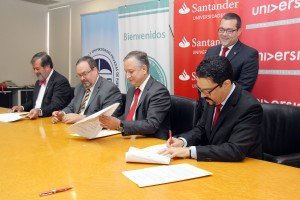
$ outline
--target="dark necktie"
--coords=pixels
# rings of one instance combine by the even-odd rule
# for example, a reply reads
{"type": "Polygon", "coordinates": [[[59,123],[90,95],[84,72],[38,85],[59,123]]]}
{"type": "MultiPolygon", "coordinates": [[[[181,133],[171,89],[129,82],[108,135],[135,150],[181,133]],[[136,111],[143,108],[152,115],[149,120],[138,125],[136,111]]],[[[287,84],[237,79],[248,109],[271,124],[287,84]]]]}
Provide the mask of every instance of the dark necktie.
{"type": "Polygon", "coordinates": [[[46,79],[44,80],[39,80],[39,86],[44,85],[46,85],[46,79]]]}
{"type": "Polygon", "coordinates": [[[230,49],[228,47],[224,47],[222,50],[221,56],[226,57],[226,52],[230,49]]]}
{"type": "Polygon", "coordinates": [[[216,105],[215,114],[213,122],[213,126],[215,126],[216,123],[220,113],[221,112],[222,104],[218,104],[220,105],[216,105]]]}
{"type": "Polygon", "coordinates": [[[138,100],[141,90],[138,88],[135,90],[134,97],[134,101],[127,116],[126,121],[132,121],[133,119],[134,114],[137,106],[138,100]]]}
{"type": "Polygon", "coordinates": [[[86,92],[80,107],[79,114],[85,109],[85,107],[86,103],[89,98],[90,93],[90,89],[86,89],[86,92]]]}

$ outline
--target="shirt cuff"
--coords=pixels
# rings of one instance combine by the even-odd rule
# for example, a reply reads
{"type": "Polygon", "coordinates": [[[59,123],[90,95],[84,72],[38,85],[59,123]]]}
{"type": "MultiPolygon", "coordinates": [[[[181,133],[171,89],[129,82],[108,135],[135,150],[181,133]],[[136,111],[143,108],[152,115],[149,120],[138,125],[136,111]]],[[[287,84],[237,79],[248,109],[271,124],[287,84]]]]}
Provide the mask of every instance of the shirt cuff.
{"type": "Polygon", "coordinates": [[[178,139],[182,140],[184,143],[183,147],[187,147],[187,143],[186,139],[182,137],[178,137],[178,139]]]}
{"type": "Polygon", "coordinates": [[[196,148],[195,146],[190,146],[190,157],[194,159],[197,159],[197,155],[196,148]]]}

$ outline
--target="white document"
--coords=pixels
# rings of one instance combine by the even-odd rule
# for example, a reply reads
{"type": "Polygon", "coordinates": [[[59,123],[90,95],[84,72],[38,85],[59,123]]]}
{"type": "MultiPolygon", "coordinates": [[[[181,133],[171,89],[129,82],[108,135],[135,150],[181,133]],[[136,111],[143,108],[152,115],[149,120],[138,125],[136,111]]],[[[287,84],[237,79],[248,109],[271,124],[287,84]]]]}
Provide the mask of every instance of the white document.
{"type": "Polygon", "coordinates": [[[0,122],[12,122],[25,118],[25,116],[29,113],[27,112],[13,112],[15,113],[10,113],[0,114],[0,122]]]}
{"type": "Polygon", "coordinates": [[[178,165],[152,167],[136,170],[125,171],[121,172],[128,178],[135,183],[140,187],[152,186],[155,185],[168,183],[180,181],[190,179],[202,177],[210,175],[212,175],[212,173],[193,166],[189,164],[177,164],[178,165]]]}
{"type": "Polygon", "coordinates": [[[111,116],[115,110],[116,110],[119,105],[119,103],[115,103],[115,104],[105,108],[100,111],[89,116],[75,123],[68,128],[71,132],[76,133],[71,135],[79,135],[86,138],[91,139],[107,136],[120,133],[119,131],[111,130],[102,130],[103,128],[100,124],[98,117],[101,115],[111,116]]]}
{"type": "Polygon", "coordinates": [[[171,157],[170,159],[170,157],[157,154],[158,151],[164,148],[167,148],[165,144],[161,145],[159,145],[151,146],[147,148],[143,149],[139,149],[134,147],[130,147],[128,151],[128,152],[125,153],[125,158],[126,162],[148,163],[159,164],[170,164],[171,157]]]}

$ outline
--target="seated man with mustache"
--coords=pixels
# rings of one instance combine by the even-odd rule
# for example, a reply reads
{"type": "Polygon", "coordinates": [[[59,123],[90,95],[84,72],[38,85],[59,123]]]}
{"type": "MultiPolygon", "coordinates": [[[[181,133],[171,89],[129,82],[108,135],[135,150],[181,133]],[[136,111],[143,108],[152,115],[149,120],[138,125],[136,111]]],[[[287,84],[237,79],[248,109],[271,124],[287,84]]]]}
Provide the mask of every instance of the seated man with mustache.
{"type": "Polygon", "coordinates": [[[262,107],[255,97],[251,95],[248,91],[242,89],[241,86],[233,81],[233,72],[231,64],[226,57],[219,56],[215,56],[204,59],[196,69],[197,79],[197,87],[201,93],[201,97],[205,99],[207,104],[204,107],[203,114],[195,128],[185,133],[180,134],[178,138],[170,138],[167,143],[168,148],[158,153],[164,155],[170,155],[171,157],[192,158],[201,161],[227,161],[229,162],[242,161],[245,157],[262,158],[262,147],[260,131],[263,113],[262,107]]]}

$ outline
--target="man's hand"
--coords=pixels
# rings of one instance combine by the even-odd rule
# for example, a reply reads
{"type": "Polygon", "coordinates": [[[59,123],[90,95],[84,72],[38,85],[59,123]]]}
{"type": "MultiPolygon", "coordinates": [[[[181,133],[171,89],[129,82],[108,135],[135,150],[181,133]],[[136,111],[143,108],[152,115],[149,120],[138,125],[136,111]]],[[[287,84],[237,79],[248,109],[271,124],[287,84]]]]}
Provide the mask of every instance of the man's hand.
{"type": "Polygon", "coordinates": [[[39,116],[39,109],[34,109],[36,108],[32,109],[31,109],[29,113],[27,114],[26,118],[33,119],[37,119],[39,116]]]}
{"type": "Polygon", "coordinates": [[[64,115],[63,116],[61,121],[64,123],[68,124],[72,123],[75,123],[79,121],[84,118],[85,118],[85,115],[82,115],[73,113],[69,113],[64,115]]]}
{"type": "Polygon", "coordinates": [[[104,128],[112,130],[115,130],[119,128],[120,126],[120,120],[114,117],[102,115],[100,116],[99,117],[100,125],[104,128]]]}
{"type": "Polygon", "coordinates": [[[22,106],[14,106],[10,109],[8,109],[8,111],[9,113],[14,112],[23,112],[24,111],[22,106]]]}
{"type": "Polygon", "coordinates": [[[52,114],[51,121],[52,123],[56,123],[60,121],[62,121],[62,119],[65,113],[61,111],[54,111],[52,114]]]}
{"type": "Polygon", "coordinates": [[[183,140],[176,138],[172,138],[174,137],[170,138],[169,138],[167,142],[167,147],[183,147],[184,143],[183,140]],[[169,141],[172,140],[172,142],[169,141]]]}
{"type": "Polygon", "coordinates": [[[171,157],[172,158],[178,157],[181,158],[190,158],[190,151],[189,147],[184,147],[186,148],[180,147],[169,147],[171,148],[167,148],[159,151],[158,154],[171,157]]]}

